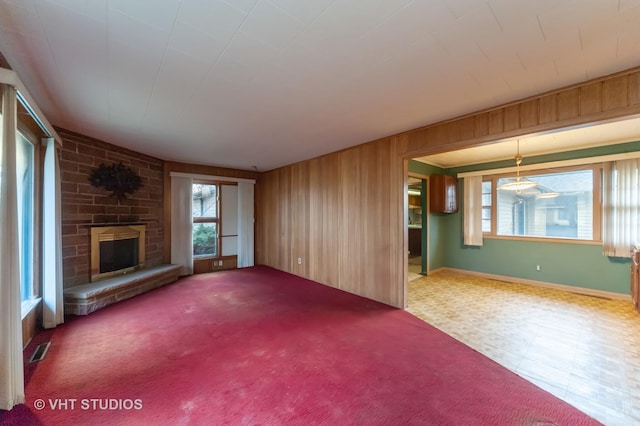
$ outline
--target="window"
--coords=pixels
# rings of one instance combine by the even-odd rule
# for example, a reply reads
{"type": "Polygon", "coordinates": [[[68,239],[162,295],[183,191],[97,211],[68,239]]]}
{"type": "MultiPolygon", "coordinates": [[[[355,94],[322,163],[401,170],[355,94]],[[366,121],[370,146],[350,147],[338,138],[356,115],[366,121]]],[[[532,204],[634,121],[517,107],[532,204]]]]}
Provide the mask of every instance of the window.
{"type": "Polygon", "coordinates": [[[33,274],[34,266],[33,262],[34,244],[34,147],[31,143],[22,133],[17,132],[16,155],[17,191],[18,225],[19,246],[20,258],[21,290],[21,301],[28,301],[35,297],[34,292],[34,280],[33,274]]]}
{"type": "Polygon", "coordinates": [[[492,194],[492,181],[483,181],[482,184],[482,232],[491,232],[491,228],[492,194]]]}
{"type": "Polygon", "coordinates": [[[219,222],[218,187],[216,184],[204,183],[193,183],[192,188],[193,244],[193,255],[197,256],[218,257],[219,222]]]}
{"type": "Polygon", "coordinates": [[[503,184],[513,181],[513,177],[500,176],[484,178],[483,186],[483,204],[482,208],[483,232],[492,235],[514,237],[554,238],[584,240],[591,241],[600,239],[600,229],[599,216],[595,210],[599,204],[600,171],[596,166],[578,170],[568,168],[557,171],[534,174],[527,174],[526,178],[539,184],[532,188],[515,191],[500,189],[503,184]],[[495,222],[495,230],[491,227],[495,222]]]}

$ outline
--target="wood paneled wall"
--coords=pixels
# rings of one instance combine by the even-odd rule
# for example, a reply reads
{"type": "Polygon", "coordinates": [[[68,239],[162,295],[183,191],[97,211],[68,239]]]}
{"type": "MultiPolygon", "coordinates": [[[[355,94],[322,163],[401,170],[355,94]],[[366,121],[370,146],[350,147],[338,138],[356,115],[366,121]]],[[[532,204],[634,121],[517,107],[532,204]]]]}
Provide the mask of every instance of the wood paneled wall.
{"type": "Polygon", "coordinates": [[[256,261],[260,263],[398,307],[405,307],[407,274],[406,265],[407,237],[404,193],[407,173],[407,158],[485,144],[501,139],[582,124],[615,119],[640,113],[640,67],[627,71],[455,119],[414,130],[264,173],[259,177],[256,191],[256,261]]]}

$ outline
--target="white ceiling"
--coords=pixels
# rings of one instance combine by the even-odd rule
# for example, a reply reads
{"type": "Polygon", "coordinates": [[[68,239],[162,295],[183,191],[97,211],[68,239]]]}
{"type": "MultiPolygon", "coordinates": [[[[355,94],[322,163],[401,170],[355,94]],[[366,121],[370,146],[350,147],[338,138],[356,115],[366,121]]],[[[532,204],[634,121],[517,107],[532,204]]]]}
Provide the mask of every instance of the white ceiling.
{"type": "Polygon", "coordinates": [[[640,0],[169,0],[0,0],[0,50],[53,124],[163,159],[250,169],[266,170],[421,126],[640,65],[640,0]]]}

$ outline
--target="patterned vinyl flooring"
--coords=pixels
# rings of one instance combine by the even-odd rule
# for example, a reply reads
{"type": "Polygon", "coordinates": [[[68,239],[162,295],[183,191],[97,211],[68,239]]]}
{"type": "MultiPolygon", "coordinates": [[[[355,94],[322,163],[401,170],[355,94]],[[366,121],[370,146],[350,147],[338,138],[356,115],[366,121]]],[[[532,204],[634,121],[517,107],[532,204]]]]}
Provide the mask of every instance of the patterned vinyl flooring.
{"type": "Polygon", "coordinates": [[[425,277],[413,276],[409,283],[409,301],[407,310],[418,317],[487,356],[507,368],[607,425],[640,425],[640,314],[634,310],[631,301],[611,300],[522,284],[507,283],[450,271],[440,271],[425,277]]]}

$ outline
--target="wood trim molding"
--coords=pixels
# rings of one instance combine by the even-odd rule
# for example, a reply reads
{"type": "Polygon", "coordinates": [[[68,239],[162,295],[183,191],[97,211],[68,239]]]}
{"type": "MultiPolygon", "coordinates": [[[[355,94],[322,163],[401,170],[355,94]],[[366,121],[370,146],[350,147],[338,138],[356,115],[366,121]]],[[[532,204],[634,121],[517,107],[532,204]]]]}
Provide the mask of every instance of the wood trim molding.
{"type": "Polygon", "coordinates": [[[516,137],[580,125],[610,121],[640,114],[640,66],[625,71],[506,104],[399,134],[408,137],[408,147],[401,155],[408,158],[482,145],[503,139],[516,137]]]}

